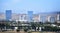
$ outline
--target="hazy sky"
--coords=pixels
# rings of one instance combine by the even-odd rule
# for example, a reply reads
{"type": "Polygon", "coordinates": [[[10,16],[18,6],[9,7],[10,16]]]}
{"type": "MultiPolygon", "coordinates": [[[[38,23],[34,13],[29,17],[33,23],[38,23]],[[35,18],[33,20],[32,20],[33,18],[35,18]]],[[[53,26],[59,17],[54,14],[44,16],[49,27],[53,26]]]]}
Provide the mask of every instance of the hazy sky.
{"type": "Polygon", "coordinates": [[[28,11],[34,11],[34,13],[47,12],[51,12],[60,11],[60,0],[0,0],[0,12],[5,12],[5,10],[12,10],[13,13],[26,13],[28,11]]]}

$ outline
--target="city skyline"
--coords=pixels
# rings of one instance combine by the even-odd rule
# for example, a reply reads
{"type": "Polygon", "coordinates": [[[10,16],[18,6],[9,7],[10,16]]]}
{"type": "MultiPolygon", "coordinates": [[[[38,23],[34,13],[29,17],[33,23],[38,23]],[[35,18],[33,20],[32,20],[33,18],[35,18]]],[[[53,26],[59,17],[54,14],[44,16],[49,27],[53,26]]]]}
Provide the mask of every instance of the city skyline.
{"type": "Polygon", "coordinates": [[[33,11],[28,11],[27,13],[29,14],[16,14],[12,13],[12,10],[4,10],[6,11],[5,14],[0,14],[0,20],[6,20],[17,21],[28,22],[26,21],[33,22],[31,21],[38,22],[44,22],[49,21],[47,22],[52,22],[52,23],[56,21],[60,21],[60,12],[56,13],[58,12],[54,13],[56,12],[51,13],[47,13],[37,14],[33,14],[33,11]]]}
{"type": "Polygon", "coordinates": [[[13,13],[27,13],[27,11],[33,11],[35,13],[48,12],[60,12],[60,0],[0,0],[0,13],[3,13],[1,12],[5,13],[5,10],[12,10],[13,13]]]}

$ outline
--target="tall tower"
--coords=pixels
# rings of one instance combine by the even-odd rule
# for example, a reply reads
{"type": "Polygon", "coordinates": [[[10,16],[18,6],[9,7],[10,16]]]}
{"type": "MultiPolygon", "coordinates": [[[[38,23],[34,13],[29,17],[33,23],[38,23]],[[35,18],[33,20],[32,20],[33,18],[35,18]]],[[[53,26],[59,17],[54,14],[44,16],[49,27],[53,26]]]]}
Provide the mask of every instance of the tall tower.
{"type": "Polygon", "coordinates": [[[57,12],[57,23],[60,23],[60,12],[57,12]]]}
{"type": "Polygon", "coordinates": [[[29,22],[33,22],[33,11],[28,11],[28,20],[29,22]]]}
{"type": "Polygon", "coordinates": [[[11,20],[12,16],[12,11],[10,10],[6,10],[6,20],[11,20]]]}

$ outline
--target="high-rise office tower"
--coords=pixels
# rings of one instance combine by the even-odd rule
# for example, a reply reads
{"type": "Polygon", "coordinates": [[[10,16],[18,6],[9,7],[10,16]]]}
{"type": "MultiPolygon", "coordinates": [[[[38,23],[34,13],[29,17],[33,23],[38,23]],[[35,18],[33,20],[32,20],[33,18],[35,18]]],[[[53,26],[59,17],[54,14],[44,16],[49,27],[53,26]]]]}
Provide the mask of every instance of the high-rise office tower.
{"type": "Polygon", "coordinates": [[[55,18],[57,17],[50,17],[50,21],[51,23],[55,22],[55,18]]]}
{"type": "Polygon", "coordinates": [[[11,20],[12,16],[12,11],[10,10],[6,10],[6,20],[11,20]]]}
{"type": "Polygon", "coordinates": [[[33,22],[33,11],[28,11],[28,20],[29,22],[33,22]]]}
{"type": "Polygon", "coordinates": [[[60,12],[56,13],[58,14],[59,22],[60,20],[60,12]]]}

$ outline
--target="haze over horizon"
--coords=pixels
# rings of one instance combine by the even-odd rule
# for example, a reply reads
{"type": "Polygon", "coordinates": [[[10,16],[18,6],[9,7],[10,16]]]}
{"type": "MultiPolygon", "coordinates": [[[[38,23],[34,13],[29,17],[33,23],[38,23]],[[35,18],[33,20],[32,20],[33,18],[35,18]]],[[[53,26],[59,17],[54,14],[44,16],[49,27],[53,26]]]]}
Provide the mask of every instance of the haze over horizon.
{"type": "Polygon", "coordinates": [[[60,0],[0,0],[0,13],[3,13],[1,12],[5,13],[6,10],[12,10],[13,13],[27,13],[27,11],[33,11],[34,13],[47,12],[60,12],[60,0]]]}

